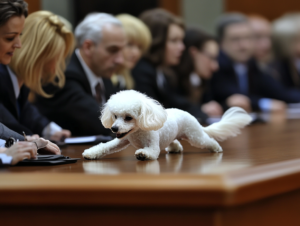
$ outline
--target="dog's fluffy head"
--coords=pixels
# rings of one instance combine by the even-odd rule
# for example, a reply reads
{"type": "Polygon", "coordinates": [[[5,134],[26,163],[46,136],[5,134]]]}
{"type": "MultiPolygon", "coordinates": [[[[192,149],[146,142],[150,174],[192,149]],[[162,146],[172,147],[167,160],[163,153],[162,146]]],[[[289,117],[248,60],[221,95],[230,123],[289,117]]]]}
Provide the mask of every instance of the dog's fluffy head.
{"type": "Polygon", "coordinates": [[[157,130],[161,128],[164,124],[167,119],[167,114],[164,108],[156,101],[150,98],[143,94],[133,90],[128,90],[126,91],[121,91],[116,94],[111,96],[110,98],[104,106],[100,119],[105,128],[111,128],[113,127],[118,129],[117,136],[118,138],[118,132],[120,139],[126,135],[131,131],[137,131],[139,128],[146,131],[157,130]],[[122,136],[119,134],[123,134],[122,136]]]}

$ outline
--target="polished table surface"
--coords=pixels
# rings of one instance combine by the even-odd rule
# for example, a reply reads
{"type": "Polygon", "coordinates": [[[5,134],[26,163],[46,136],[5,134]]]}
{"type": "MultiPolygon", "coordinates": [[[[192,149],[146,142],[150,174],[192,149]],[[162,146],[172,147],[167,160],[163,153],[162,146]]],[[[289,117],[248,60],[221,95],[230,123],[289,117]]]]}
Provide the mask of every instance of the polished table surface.
{"type": "MultiPolygon", "coordinates": [[[[44,166],[10,167],[0,169],[0,206],[53,206],[57,205],[68,206],[92,206],[121,207],[128,206],[135,208],[143,207],[212,208],[233,208],[248,205],[285,194],[300,191],[300,119],[287,120],[282,116],[273,115],[271,122],[253,124],[242,130],[242,134],[236,137],[221,143],[224,153],[211,153],[207,150],[193,147],[186,142],[182,141],[184,149],[183,154],[169,154],[162,150],[158,160],[152,161],[138,161],[134,155],[135,149],[130,147],[120,152],[107,156],[100,160],[88,160],[82,159],[82,152],[91,145],[71,145],[62,149],[62,154],[74,158],[81,158],[77,163],[53,166],[44,166]]],[[[210,225],[224,225],[215,223],[210,225]]],[[[231,216],[229,212],[226,219],[231,216]]],[[[236,225],[231,222],[229,225],[236,225]]],[[[300,197],[297,192],[296,197],[300,197]]],[[[296,200],[293,196],[292,200],[296,200]]]]}
{"type": "Polygon", "coordinates": [[[275,163],[287,160],[294,160],[300,157],[300,120],[283,120],[270,123],[261,123],[252,125],[242,130],[241,134],[224,142],[220,143],[223,149],[223,153],[212,153],[204,149],[195,148],[185,141],[181,141],[185,151],[181,154],[169,154],[162,150],[158,160],[152,161],[138,161],[134,155],[135,149],[130,147],[120,152],[106,156],[100,160],[84,160],[81,153],[92,145],[70,145],[62,149],[62,154],[74,158],[81,158],[77,163],[73,164],[50,166],[23,166],[4,168],[0,169],[0,173],[16,173],[37,172],[60,173],[77,173],[107,175],[140,174],[190,174],[202,175],[217,174],[266,164],[275,163]]]}

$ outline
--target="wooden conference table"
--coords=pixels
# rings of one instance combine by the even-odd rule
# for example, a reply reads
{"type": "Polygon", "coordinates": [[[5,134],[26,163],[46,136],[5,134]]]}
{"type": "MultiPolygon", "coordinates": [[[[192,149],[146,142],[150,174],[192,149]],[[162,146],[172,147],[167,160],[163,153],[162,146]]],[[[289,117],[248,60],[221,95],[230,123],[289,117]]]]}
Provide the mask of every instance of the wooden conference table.
{"type": "MultiPolygon", "coordinates": [[[[90,161],[81,159],[77,163],[55,166],[33,167],[12,167],[0,169],[0,225],[56,225],[173,225],[183,225],[246,226],[259,225],[286,226],[300,225],[300,120],[286,120],[280,116],[273,116],[271,123],[265,124],[254,124],[243,130],[242,134],[221,144],[224,150],[223,154],[210,153],[206,150],[197,149],[182,141],[184,148],[183,154],[168,154],[163,151],[157,161],[139,161],[135,159],[133,148],[108,156],[101,160],[90,161]]],[[[77,145],[62,149],[64,155],[79,158],[88,145],[77,145]]]]}

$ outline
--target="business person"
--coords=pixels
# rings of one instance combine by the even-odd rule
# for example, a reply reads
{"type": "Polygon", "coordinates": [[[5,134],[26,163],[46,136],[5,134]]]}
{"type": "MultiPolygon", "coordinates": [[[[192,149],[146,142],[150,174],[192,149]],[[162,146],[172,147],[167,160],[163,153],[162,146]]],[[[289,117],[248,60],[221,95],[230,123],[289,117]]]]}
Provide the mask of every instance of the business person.
{"type": "Polygon", "coordinates": [[[219,46],[215,38],[207,34],[198,28],[190,28],[186,29],[184,41],[185,49],[182,55],[179,65],[174,69],[178,75],[178,87],[183,96],[184,96],[193,103],[201,106],[202,111],[211,117],[221,116],[224,113],[221,105],[213,99],[211,92],[210,83],[211,78],[214,72],[218,70],[218,63],[217,59],[219,52],[219,46]]]}
{"type": "Polygon", "coordinates": [[[4,65],[0,65],[0,99],[4,106],[13,117],[14,120],[6,121],[5,125],[14,130],[20,133],[24,131],[28,134],[37,134],[51,140],[60,140],[71,135],[70,131],[64,130],[59,126],[42,115],[35,106],[28,102],[28,96],[30,100],[35,94],[47,97],[51,96],[44,91],[42,87],[43,84],[51,83],[61,87],[64,85],[65,79],[64,72],[66,57],[73,51],[73,37],[72,33],[59,19],[55,14],[47,11],[39,11],[31,14],[27,17],[22,34],[21,40],[23,47],[15,52],[9,67],[4,65]]]}
{"type": "Polygon", "coordinates": [[[219,69],[213,76],[211,84],[213,95],[220,103],[226,103],[227,106],[239,106],[248,111],[256,110],[265,111],[284,111],[286,107],[284,103],[293,103],[300,102],[300,92],[296,90],[286,89],[269,75],[262,72],[258,66],[256,61],[253,57],[253,51],[254,47],[253,38],[253,32],[251,28],[247,17],[240,14],[225,14],[219,18],[217,29],[218,37],[220,42],[221,50],[218,61],[219,61],[219,69]]]}
{"type": "Polygon", "coordinates": [[[113,16],[103,13],[93,13],[86,16],[84,20],[75,28],[75,36],[77,43],[77,47],[70,60],[65,73],[66,77],[66,83],[64,87],[56,92],[52,98],[37,98],[36,105],[43,114],[53,121],[65,128],[69,129],[74,136],[95,135],[101,134],[104,135],[111,134],[110,130],[104,128],[99,119],[101,108],[111,94],[116,92],[110,79],[117,69],[123,62],[123,55],[122,51],[126,44],[126,37],[121,22],[113,16]]]}
{"type": "Polygon", "coordinates": [[[178,93],[176,89],[176,75],[172,67],[178,65],[183,52],[185,48],[183,41],[184,35],[184,25],[182,20],[169,12],[162,9],[151,9],[153,10],[148,10],[141,15],[140,18],[149,28],[152,36],[152,42],[149,49],[144,58],[141,59],[132,71],[132,75],[135,82],[135,89],[155,99],[161,103],[167,108],[178,108],[187,111],[203,122],[205,122],[208,116],[201,111],[201,107],[192,103],[178,93]]]}
{"type": "MultiPolygon", "coordinates": [[[[22,0],[10,0],[6,1],[1,1],[0,4],[0,64],[6,64],[10,63],[13,54],[16,49],[21,47],[20,35],[23,29],[25,19],[28,13],[27,7],[27,3],[22,0]]],[[[12,137],[16,140],[22,141],[26,138],[6,127],[4,124],[0,123],[0,165],[8,165],[15,164],[25,158],[31,158],[35,157],[38,148],[36,144],[32,143],[33,141],[40,144],[43,144],[45,151],[52,154],[60,154],[60,149],[54,144],[50,142],[36,136],[29,136],[25,137],[32,142],[20,142],[7,149],[4,145],[7,139],[12,137]]],[[[7,110],[4,105],[0,101],[0,122],[2,121],[11,120],[12,117],[7,110]]]]}
{"type": "Polygon", "coordinates": [[[148,28],[140,19],[135,17],[128,14],[120,14],[115,17],[120,20],[123,26],[126,36],[126,45],[123,50],[124,61],[120,67],[115,74],[111,78],[113,85],[119,87],[117,88],[121,90],[128,89],[134,89],[134,81],[131,74],[131,71],[135,66],[140,59],[148,50],[151,43],[151,34],[148,28]]]}

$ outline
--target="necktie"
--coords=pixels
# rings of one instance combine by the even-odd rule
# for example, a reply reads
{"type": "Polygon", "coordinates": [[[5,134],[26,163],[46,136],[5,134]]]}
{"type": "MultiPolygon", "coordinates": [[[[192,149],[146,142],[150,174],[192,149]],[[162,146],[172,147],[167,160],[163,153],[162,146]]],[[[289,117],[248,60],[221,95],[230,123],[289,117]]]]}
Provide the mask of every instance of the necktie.
{"type": "Polygon", "coordinates": [[[96,96],[95,97],[98,103],[101,104],[102,104],[102,93],[101,84],[99,83],[95,86],[96,96]]]}
{"type": "Polygon", "coordinates": [[[235,69],[236,69],[236,73],[238,77],[238,81],[241,94],[247,95],[248,93],[248,71],[246,66],[242,65],[237,65],[235,69]]]}

